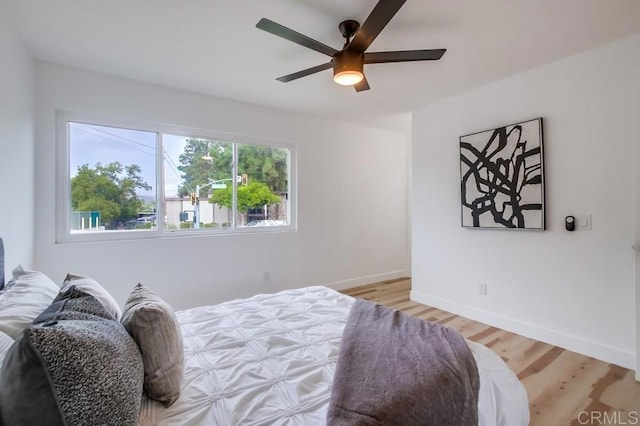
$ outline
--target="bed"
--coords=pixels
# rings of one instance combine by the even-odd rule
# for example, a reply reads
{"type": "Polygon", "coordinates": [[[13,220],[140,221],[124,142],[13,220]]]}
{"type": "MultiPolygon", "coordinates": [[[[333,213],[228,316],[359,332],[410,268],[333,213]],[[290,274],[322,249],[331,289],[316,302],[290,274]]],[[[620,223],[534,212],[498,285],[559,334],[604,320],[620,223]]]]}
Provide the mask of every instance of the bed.
{"type": "MultiPolygon", "coordinates": [[[[174,313],[181,336],[181,348],[184,352],[184,366],[179,395],[169,407],[144,395],[136,408],[140,410],[136,423],[143,425],[327,425],[327,414],[345,325],[355,299],[323,286],[311,286],[225,302],[217,305],[196,307],[174,313]]],[[[523,386],[513,373],[497,355],[482,345],[467,341],[476,364],[480,384],[477,407],[479,425],[517,426],[529,424],[528,399],[523,386]]]]}

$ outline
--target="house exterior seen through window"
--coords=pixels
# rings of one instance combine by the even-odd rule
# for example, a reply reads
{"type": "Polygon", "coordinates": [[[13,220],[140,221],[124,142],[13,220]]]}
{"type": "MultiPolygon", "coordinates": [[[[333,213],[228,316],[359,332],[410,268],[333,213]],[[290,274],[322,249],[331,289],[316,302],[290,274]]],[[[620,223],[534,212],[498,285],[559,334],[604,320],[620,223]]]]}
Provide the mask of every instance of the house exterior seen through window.
{"type": "Polygon", "coordinates": [[[59,148],[67,154],[64,180],[63,218],[60,225],[59,240],[133,238],[175,234],[201,233],[258,232],[293,229],[291,176],[293,149],[285,144],[187,129],[167,129],[154,125],[120,126],[100,120],[83,120],[66,113],[59,120],[59,127],[63,127],[64,145],[59,148]]]}

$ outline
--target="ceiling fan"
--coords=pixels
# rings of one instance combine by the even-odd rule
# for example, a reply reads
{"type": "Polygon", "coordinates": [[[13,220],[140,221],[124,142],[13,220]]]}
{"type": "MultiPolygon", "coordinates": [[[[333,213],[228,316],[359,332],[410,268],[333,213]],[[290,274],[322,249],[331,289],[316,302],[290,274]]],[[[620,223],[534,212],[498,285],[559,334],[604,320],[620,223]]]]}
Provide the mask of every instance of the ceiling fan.
{"type": "Polygon", "coordinates": [[[311,38],[263,17],[255,26],[260,29],[331,57],[329,62],[277,78],[280,82],[289,82],[333,67],[335,82],[342,85],[353,85],[357,92],[371,89],[363,72],[364,64],[434,60],[439,60],[444,54],[447,49],[411,50],[406,51],[364,52],[407,0],[380,0],[361,26],[356,20],[345,20],[339,24],[339,29],[346,40],[342,50],[337,50],[311,38]]]}

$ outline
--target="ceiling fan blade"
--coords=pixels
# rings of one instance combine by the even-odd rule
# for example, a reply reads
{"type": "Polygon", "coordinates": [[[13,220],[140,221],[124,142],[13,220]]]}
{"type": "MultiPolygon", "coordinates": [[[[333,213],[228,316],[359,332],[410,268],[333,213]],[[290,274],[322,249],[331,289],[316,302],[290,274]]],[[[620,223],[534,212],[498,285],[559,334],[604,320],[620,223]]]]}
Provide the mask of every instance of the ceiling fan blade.
{"type": "Polygon", "coordinates": [[[443,56],[447,49],[430,49],[428,50],[418,50],[400,51],[378,52],[365,53],[364,63],[367,64],[381,63],[398,62],[423,61],[428,60],[438,60],[443,56]]]}
{"type": "Polygon", "coordinates": [[[364,52],[403,5],[406,0],[380,0],[366,19],[357,32],[347,48],[348,50],[364,52]]]}
{"type": "Polygon", "coordinates": [[[332,67],[332,61],[324,64],[313,67],[303,70],[287,75],[277,78],[278,81],[284,82],[288,82],[294,80],[328,69],[332,67]]]}
{"type": "Polygon", "coordinates": [[[366,76],[363,76],[363,79],[358,83],[354,85],[356,92],[359,92],[367,90],[371,89],[366,78],[366,76]]]}
{"type": "Polygon", "coordinates": [[[324,54],[328,56],[332,56],[338,52],[337,50],[333,48],[288,28],[266,18],[262,18],[255,26],[260,29],[298,44],[324,54]]]}

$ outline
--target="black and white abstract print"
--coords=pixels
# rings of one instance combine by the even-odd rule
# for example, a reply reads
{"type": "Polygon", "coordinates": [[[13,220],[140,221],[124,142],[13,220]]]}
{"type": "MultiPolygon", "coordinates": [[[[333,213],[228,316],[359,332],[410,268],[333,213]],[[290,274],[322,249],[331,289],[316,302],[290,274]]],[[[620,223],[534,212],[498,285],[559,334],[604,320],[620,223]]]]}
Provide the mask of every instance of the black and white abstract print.
{"type": "Polygon", "coordinates": [[[532,120],[460,137],[462,227],[481,228],[528,229],[545,230],[545,221],[542,123],[542,117],[532,120]]]}

